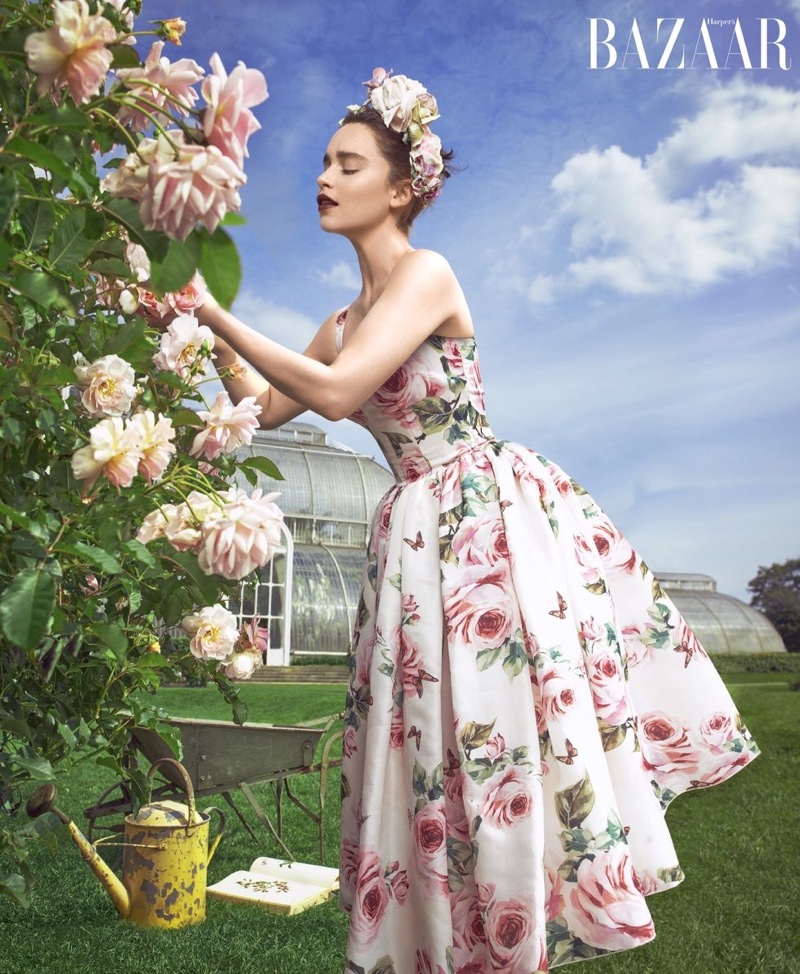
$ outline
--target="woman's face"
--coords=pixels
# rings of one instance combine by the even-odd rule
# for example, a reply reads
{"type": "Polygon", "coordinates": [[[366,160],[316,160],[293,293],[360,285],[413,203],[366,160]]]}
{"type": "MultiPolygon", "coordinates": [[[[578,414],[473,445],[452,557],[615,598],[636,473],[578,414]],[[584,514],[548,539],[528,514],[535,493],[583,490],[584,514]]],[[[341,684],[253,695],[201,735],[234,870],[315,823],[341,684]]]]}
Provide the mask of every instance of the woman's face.
{"type": "Polygon", "coordinates": [[[393,186],[389,184],[389,164],[381,153],[370,128],[357,123],[352,123],[341,127],[333,136],[327,148],[323,161],[323,170],[317,180],[319,191],[317,199],[321,228],[328,232],[348,234],[379,224],[394,212],[393,204],[398,192],[403,199],[403,190],[400,184],[393,186]]]}

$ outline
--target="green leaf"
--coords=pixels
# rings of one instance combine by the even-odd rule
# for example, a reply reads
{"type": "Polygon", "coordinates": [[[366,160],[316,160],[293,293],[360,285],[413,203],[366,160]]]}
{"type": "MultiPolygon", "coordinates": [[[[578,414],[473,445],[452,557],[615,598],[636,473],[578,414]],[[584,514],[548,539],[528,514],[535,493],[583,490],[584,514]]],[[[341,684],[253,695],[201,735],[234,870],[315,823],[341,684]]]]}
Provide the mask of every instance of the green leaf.
{"type": "Polygon", "coordinates": [[[142,244],[151,260],[163,260],[166,256],[169,244],[169,240],[164,234],[146,230],[143,225],[139,215],[138,206],[133,200],[111,198],[102,205],[102,209],[110,215],[113,220],[125,228],[134,242],[142,244]]]}
{"type": "Polygon", "coordinates": [[[94,545],[78,541],[71,544],[60,543],[56,546],[55,551],[79,556],[84,559],[91,565],[109,574],[117,574],[123,570],[118,560],[101,548],[94,545]]]}
{"type": "Polygon", "coordinates": [[[116,623],[100,622],[94,624],[94,629],[96,634],[115,654],[120,660],[123,660],[128,647],[128,639],[120,625],[116,623]]]}
{"type": "Polygon", "coordinates": [[[459,737],[460,741],[466,752],[479,748],[485,745],[491,736],[496,721],[486,724],[470,721],[465,724],[460,733],[459,737]]]}
{"type": "Polygon", "coordinates": [[[223,307],[229,308],[237,294],[241,278],[241,265],[237,248],[228,234],[218,227],[212,235],[200,230],[201,249],[199,266],[206,283],[212,294],[223,307]]]}
{"type": "Polygon", "coordinates": [[[25,650],[33,649],[49,630],[52,614],[55,604],[56,586],[54,578],[47,572],[36,569],[27,569],[19,574],[0,596],[0,624],[5,635],[12,643],[25,650]]]}
{"type": "Polygon", "coordinates": [[[36,142],[32,142],[19,136],[15,136],[4,145],[3,152],[27,159],[38,165],[64,180],[73,190],[77,187],[84,196],[94,197],[94,190],[78,171],[63,161],[58,154],[36,142]]]}
{"type": "Polygon", "coordinates": [[[86,215],[82,209],[72,209],[56,228],[55,235],[49,253],[49,260],[63,270],[70,270],[83,261],[93,248],[95,241],[85,236],[86,215]]]}
{"type": "Polygon", "coordinates": [[[53,203],[41,201],[31,202],[20,208],[19,215],[21,225],[27,239],[25,244],[29,250],[37,250],[47,239],[56,221],[56,210],[53,203]]]}
{"type": "Polygon", "coordinates": [[[237,226],[246,225],[248,221],[242,214],[232,211],[228,211],[218,225],[225,227],[228,226],[237,226]]]}
{"type": "Polygon", "coordinates": [[[44,128],[71,129],[83,130],[89,128],[90,120],[85,112],[65,103],[48,111],[35,114],[27,119],[27,124],[34,128],[40,126],[44,128]]]}
{"type": "Polygon", "coordinates": [[[427,397],[420,400],[412,407],[412,411],[416,414],[425,433],[432,433],[442,430],[450,423],[452,414],[458,399],[450,401],[440,397],[427,397]]]}
{"type": "Polygon", "coordinates": [[[257,456],[259,457],[251,457],[244,460],[239,463],[239,467],[247,467],[257,470],[269,478],[276,480],[283,480],[285,479],[277,467],[272,461],[265,457],[257,456]]]}
{"type": "Polygon", "coordinates": [[[42,271],[35,271],[23,270],[11,278],[0,277],[0,283],[16,290],[37,304],[46,309],[50,308],[57,304],[61,298],[60,292],[55,280],[48,274],[42,271]]]}
{"type": "Polygon", "coordinates": [[[152,261],[150,279],[154,290],[160,293],[168,293],[178,291],[188,283],[196,271],[200,256],[200,241],[196,233],[192,233],[185,241],[171,240],[164,261],[152,261]]]}
{"type": "MultiPolygon", "coordinates": [[[[145,323],[142,318],[120,326],[114,331],[104,345],[103,350],[104,355],[116,354],[128,358],[124,353],[141,342],[147,342],[145,335],[145,323]]],[[[152,353],[148,343],[148,353],[152,353]]]]}
{"type": "Polygon", "coordinates": [[[48,760],[40,756],[26,757],[15,755],[13,759],[14,763],[28,773],[32,779],[46,781],[52,780],[54,776],[52,766],[48,760]]]}
{"type": "Polygon", "coordinates": [[[574,785],[556,793],[556,807],[559,820],[566,830],[579,829],[592,810],[595,802],[595,797],[590,778],[586,776],[574,785]]]}
{"type": "Polygon", "coordinates": [[[27,885],[24,878],[21,874],[13,873],[0,874],[0,894],[10,896],[19,906],[26,907],[30,904],[26,894],[27,890],[27,885]]]}
{"type": "Polygon", "coordinates": [[[105,257],[94,261],[90,267],[91,272],[93,273],[116,278],[128,279],[132,277],[131,269],[125,261],[119,258],[109,257],[105,257]]]}
{"type": "Polygon", "coordinates": [[[141,63],[139,56],[135,49],[126,44],[116,44],[108,46],[113,56],[112,65],[112,69],[139,67],[141,63]]]}
{"type": "Polygon", "coordinates": [[[4,232],[17,203],[18,193],[15,175],[13,171],[9,169],[0,170],[0,235],[4,232]]]}
{"type": "Polygon", "coordinates": [[[598,717],[598,727],[601,737],[604,751],[606,752],[620,747],[625,741],[627,734],[627,724],[617,725],[612,725],[598,717]]]}
{"type": "Polygon", "coordinates": [[[196,556],[189,552],[176,552],[171,552],[170,557],[178,563],[195,584],[204,598],[211,604],[219,600],[220,596],[219,590],[222,581],[219,577],[206,575],[199,567],[196,556]]]}

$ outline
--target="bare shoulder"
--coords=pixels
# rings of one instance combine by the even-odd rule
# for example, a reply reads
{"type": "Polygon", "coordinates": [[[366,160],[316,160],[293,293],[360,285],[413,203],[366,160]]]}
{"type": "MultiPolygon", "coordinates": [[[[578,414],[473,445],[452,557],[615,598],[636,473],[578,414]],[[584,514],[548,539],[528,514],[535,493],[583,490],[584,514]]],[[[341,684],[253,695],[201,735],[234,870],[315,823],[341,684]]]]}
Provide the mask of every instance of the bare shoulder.
{"type": "Polygon", "coordinates": [[[439,291],[448,286],[457,286],[457,280],[455,274],[446,258],[436,251],[425,249],[419,249],[410,252],[401,257],[394,269],[391,276],[392,283],[404,288],[413,283],[415,287],[439,291]]]}

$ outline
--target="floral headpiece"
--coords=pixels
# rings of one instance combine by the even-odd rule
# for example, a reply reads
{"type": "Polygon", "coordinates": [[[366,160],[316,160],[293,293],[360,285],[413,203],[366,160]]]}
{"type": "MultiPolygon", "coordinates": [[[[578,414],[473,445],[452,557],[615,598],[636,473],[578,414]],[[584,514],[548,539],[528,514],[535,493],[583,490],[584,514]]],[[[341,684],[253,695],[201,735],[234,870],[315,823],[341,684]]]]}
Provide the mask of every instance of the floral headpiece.
{"type": "Polygon", "coordinates": [[[361,105],[348,106],[348,113],[357,114],[369,104],[380,113],[387,127],[401,134],[404,141],[411,146],[410,161],[412,177],[412,193],[427,205],[440,194],[444,181],[441,175],[444,169],[441,139],[430,130],[430,123],[440,117],[436,100],[421,83],[402,75],[391,76],[392,72],[377,66],[370,80],[363,83],[369,89],[369,98],[361,105]]]}

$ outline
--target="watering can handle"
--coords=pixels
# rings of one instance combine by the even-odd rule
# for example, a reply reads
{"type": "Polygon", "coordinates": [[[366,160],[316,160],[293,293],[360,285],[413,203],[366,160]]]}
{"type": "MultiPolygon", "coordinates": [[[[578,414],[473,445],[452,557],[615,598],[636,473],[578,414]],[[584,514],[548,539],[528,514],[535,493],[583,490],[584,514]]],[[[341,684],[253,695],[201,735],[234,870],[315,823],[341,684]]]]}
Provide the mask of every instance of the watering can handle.
{"type": "Polygon", "coordinates": [[[216,812],[219,817],[219,825],[218,832],[210,843],[207,855],[206,863],[209,864],[213,856],[222,837],[225,826],[226,819],[222,809],[216,806],[208,806],[202,810],[206,813],[216,812]]]}
{"type": "Polygon", "coordinates": [[[175,759],[168,757],[160,758],[153,762],[148,772],[148,778],[152,789],[152,782],[156,768],[161,764],[168,763],[174,766],[182,777],[188,801],[188,818],[187,825],[193,824],[195,817],[195,804],[194,791],[191,779],[188,773],[182,764],[175,759]]]}

